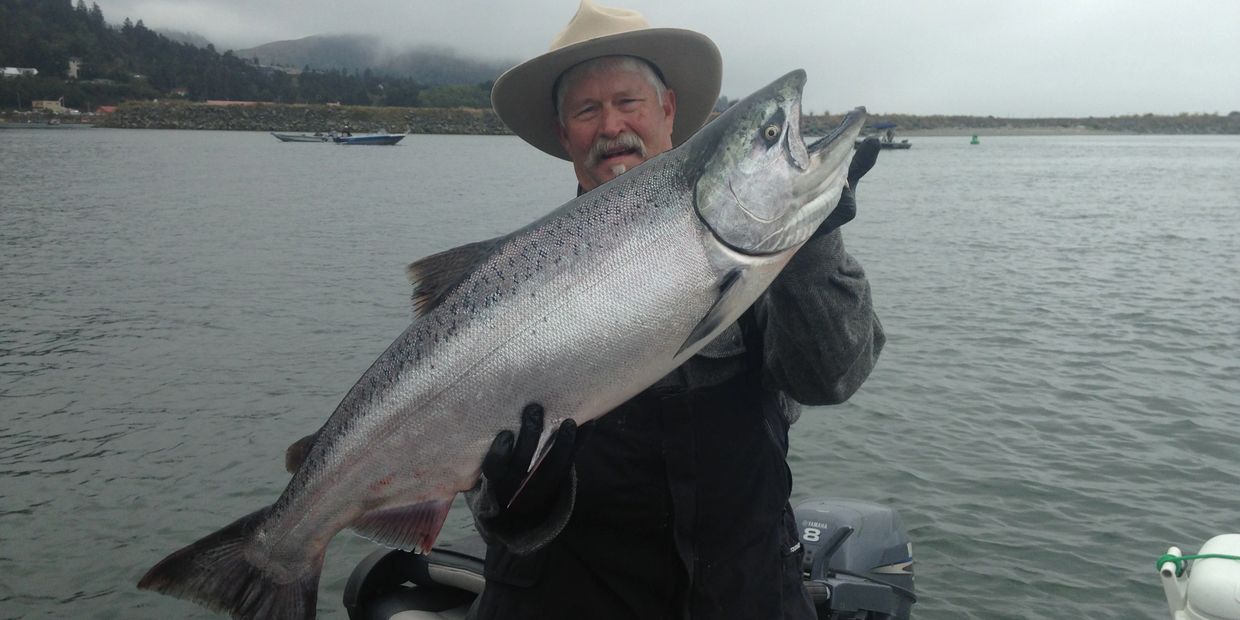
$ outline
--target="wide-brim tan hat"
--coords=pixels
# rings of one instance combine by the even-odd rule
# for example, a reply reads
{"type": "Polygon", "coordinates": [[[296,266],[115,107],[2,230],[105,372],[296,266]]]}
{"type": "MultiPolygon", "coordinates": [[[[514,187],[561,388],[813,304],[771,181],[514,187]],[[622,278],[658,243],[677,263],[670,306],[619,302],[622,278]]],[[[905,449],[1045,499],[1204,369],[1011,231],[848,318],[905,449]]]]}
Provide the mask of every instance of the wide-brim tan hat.
{"type": "Polygon", "coordinates": [[[720,90],[722,63],[718,47],[705,35],[689,30],[673,28],[650,28],[645,18],[635,11],[600,6],[589,0],[582,0],[579,11],[553,41],[548,52],[512,68],[497,78],[491,93],[493,107],[503,122],[517,135],[542,151],[565,160],[571,159],[558,141],[553,90],[556,80],[568,69],[581,62],[603,56],[619,55],[636,56],[653,64],[662,75],[667,86],[676,93],[676,115],[672,136],[673,146],[682,143],[706,122],[716,103],[720,90]]]}

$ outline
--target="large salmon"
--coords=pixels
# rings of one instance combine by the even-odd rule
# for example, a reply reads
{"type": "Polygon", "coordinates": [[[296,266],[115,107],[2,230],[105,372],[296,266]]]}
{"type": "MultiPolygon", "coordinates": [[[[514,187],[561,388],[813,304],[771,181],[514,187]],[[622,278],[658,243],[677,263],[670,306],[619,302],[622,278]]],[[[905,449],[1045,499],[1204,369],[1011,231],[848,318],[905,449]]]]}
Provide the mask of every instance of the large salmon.
{"type": "Polygon", "coordinates": [[[483,456],[498,431],[517,428],[523,404],[538,402],[546,409],[546,440],[566,417],[582,423],[606,413],[676,368],[735,320],[755,300],[833,209],[843,188],[855,138],[866,117],[862,108],[851,113],[834,133],[806,147],[799,129],[804,71],[794,71],[733,106],[681,146],[656,157],[511,234],[437,254],[409,266],[415,289],[415,319],[351,388],[321,431],[279,500],[162,559],[143,577],[138,586],[189,599],[240,618],[313,618],[324,552],[333,536],[346,527],[386,545],[425,552],[431,548],[455,495],[475,485],[483,456]]]}

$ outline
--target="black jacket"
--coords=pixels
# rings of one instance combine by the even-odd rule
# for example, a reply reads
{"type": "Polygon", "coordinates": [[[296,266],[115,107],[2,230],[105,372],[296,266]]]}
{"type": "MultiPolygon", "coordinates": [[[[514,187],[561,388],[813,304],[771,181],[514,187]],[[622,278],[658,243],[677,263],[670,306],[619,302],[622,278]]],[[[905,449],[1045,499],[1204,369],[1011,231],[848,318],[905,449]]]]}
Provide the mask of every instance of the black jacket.
{"type": "MultiPolygon", "coordinates": [[[[486,566],[487,585],[476,610],[478,620],[567,619],[762,619],[813,620],[815,613],[801,583],[802,553],[790,505],[791,477],[786,461],[789,426],[799,414],[799,404],[831,404],[845,401],[869,375],[885,340],[871,305],[869,288],[860,266],[846,253],[838,231],[812,238],[741,320],[679,369],[606,416],[582,426],[575,466],[576,485],[555,524],[541,531],[551,540],[490,540],[486,566]]],[[[477,505],[472,504],[485,537],[485,521],[477,505]]]]}

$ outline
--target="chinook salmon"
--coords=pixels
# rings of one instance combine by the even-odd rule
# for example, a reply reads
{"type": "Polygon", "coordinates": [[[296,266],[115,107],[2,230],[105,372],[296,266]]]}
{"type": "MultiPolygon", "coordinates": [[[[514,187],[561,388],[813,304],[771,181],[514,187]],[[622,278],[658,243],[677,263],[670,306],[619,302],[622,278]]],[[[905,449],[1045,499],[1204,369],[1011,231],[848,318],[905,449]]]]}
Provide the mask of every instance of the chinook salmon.
{"type": "Polygon", "coordinates": [[[319,578],[328,542],[345,527],[387,546],[426,552],[431,548],[456,494],[475,486],[483,457],[498,431],[518,428],[522,405],[536,401],[546,409],[542,446],[567,417],[582,423],[608,412],[675,369],[732,323],[757,298],[838,203],[865,111],[859,107],[831,134],[807,147],[800,133],[800,98],[806,75],[798,69],[736,104],[683,144],[648,161],[511,234],[433,255],[410,265],[416,318],[353,386],[319,432],[296,473],[274,504],[256,511],[168,556],[150,569],[137,586],[188,599],[239,618],[314,618],[319,578]]]}

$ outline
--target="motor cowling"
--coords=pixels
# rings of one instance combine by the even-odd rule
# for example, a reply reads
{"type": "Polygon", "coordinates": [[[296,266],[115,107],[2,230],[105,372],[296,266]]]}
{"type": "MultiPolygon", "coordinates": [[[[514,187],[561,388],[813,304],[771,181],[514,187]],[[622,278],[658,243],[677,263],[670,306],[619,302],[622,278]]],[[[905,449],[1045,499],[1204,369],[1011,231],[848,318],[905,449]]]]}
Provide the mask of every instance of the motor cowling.
{"type": "Polygon", "coordinates": [[[806,586],[814,600],[820,620],[907,620],[916,599],[914,590],[912,546],[898,513],[893,508],[860,500],[840,498],[815,498],[799,504],[794,510],[805,555],[806,586]]]}

